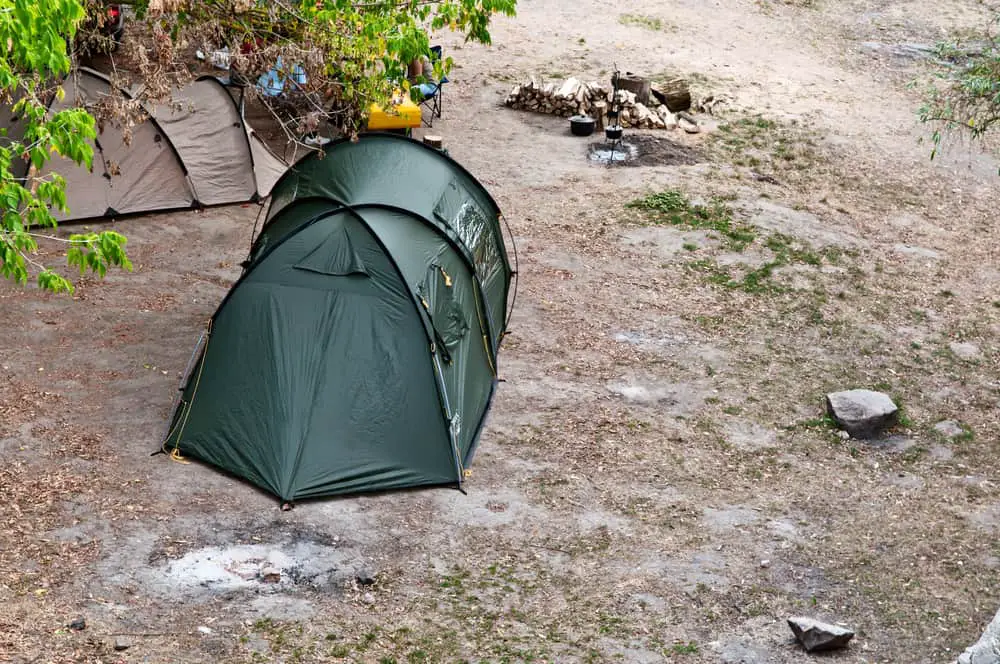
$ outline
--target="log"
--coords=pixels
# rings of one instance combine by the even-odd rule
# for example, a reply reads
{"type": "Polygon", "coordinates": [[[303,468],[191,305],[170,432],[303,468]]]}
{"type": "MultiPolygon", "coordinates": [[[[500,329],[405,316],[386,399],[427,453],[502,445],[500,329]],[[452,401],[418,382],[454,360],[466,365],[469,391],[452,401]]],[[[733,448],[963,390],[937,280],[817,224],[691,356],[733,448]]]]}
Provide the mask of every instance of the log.
{"type": "Polygon", "coordinates": [[[590,97],[595,98],[606,98],[607,94],[603,87],[600,83],[595,82],[587,83],[588,92],[590,97]]]}
{"type": "Polygon", "coordinates": [[[555,94],[558,98],[568,99],[575,96],[580,84],[576,78],[571,77],[565,81],[555,94]]]}
{"type": "Polygon", "coordinates": [[[633,108],[633,112],[635,113],[637,119],[640,124],[645,121],[648,120],[651,114],[649,109],[643,104],[637,102],[633,108]]]}
{"type": "Polygon", "coordinates": [[[593,116],[596,122],[596,130],[602,131],[606,125],[607,121],[607,101],[597,101],[592,104],[593,116]]]}
{"type": "Polygon", "coordinates": [[[634,74],[628,71],[625,75],[619,77],[619,89],[628,91],[634,94],[637,101],[643,104],[648,104],[650,99],[651,87],[651,82],[647,79],[634,74]]]}
{"type": "Polygon", "coordinates": [[[660,105],[657,110],[657,115],[664,124],[664,129],[672,129],[676,128],[678,123],[675,115],[671,113],[666,105],[660,105]]]}
{"type": "Polygon", "coordinates": [[[684,79],[678,78],[651,87],[651,91],[653,95],[661,104],[666,105],[671,112],[686,111],[690,109],[692,103],[690,90],[687,82],[684,79]]]}
{"type": "Polygon", "coordinates": [[[423,138],[423,143],[428,146],[437,149],[442,149],[443,145],[443,140],[441,136],[431,135],[425,135],[423,138]]]}

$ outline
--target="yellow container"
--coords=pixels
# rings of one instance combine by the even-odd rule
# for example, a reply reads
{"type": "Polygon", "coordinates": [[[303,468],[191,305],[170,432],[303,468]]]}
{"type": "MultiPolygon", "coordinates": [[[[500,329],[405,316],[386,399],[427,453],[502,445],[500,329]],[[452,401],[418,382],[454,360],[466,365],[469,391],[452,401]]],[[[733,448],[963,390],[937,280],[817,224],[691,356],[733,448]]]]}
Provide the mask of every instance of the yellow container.
{"type": "Polygon", "coordinates": [[[420,107],[411,100],[399,95],[394,98],[390,113],[377,104],[372,104],[370,109],[367,129],[374,130],[416,128],[421,126],[422,116],[420,107]]]}

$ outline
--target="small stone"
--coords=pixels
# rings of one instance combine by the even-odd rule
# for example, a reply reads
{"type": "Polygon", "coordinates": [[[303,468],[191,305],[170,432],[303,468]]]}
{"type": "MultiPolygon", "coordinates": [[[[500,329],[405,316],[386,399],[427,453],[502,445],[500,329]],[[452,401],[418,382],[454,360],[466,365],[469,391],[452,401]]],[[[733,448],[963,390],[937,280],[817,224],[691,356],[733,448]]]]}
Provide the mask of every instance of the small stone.
{"type": "Polygon", "coordinates": [[[374,594],[370,592],[365,592],[361,599],[363,603],[370,605],[374,604],[376,600],[374,594]]]}
{"type": "Polygon", "coordinates": [[[68,628],[77,631],[81,631],[86,629],[86,620],[82,617],[78,617],[68,624],[68,628]]]}
{"type": "Polygon", "coordinates": [[[355,579],[360,586],[371,586],[375,584],[377,579],[377,574],[368,568],[362,568],[357,571],[355,579]]]}
{"type": "Polygon", "coordinates": [[[980,354],[980,349],[976,344],[965,342],[953,342],[948,345],[954,355],[961,359],[968,360],[972,360],[978,358],[980,354]]]}
{"type": "Polygon", "coordinates": [[[838,436],[843,440],[846,440],[850,438],[850,434],[846,431],[842,430],[838,432],[838,436]]]}
{"type": "Polygon", "coordinates": [[[729,642],[718,644],[717,648],[719,652],[720,660],[720,664],[764,664],[775,660],[771,653],[766,652],[758,646],[740,641],[729,641],[729,642]]]}
{"type": "Polygon", "coordinates": [[[767,559],[765,559],[760,561],[760,567],[765,569],[770,567],[771,565],[771,561],[767,559]]]}
{"type": "Polygon", "coordinates": [[[129,649],[132,645],[131,641],[125,637],[116,637],[113,644],[113,649],[116,651],[123,651],[129,649]]]}
{"type": "Polygon", "coordinates": [[[954,452],[946,446],[940,445],[932,445],[928,450],[931,458],[940,461],[950,461],[954,456],[954,452]]]}
{"type": "Polygon", "coordinates": [[[862,439],[874,438],[897,422],[898,409],[890,397],[884,393],[861,389],[832,393],[827,395],[827,408],[829,413],[841,428],[847,431],[851,437],[862,439]]]}
{"type": "Polygon", "coordinates": [[[260,572],[260,580],[264,583],[279,583],[281,580],[281,572],[278,568],[270,567],[264,567],[260,572]]]}
{"type": "Polygon", "coordinates": [[[687,133],[692,134],[697,134],[701,131],[700,127],[696,124],[685,118],[680,118],[677,125],[687,133]]]}
{"type": "Polygon", "coordinates": [[[892,248],[898,253],[915,257],[936,260],[940,259],[940,253],[934,250],[922,247],[903,244],[897,244],[892,248]]]}
{"type": "Polygon", "coordinates": [[[202,625],[197,628],[197,631],[203,634],[208,635],[212,634],[213,630],[210,628],[206,626],[202,625]]]}
{"type": "Polygon", "coordinates": [[[951,420],[946,420],[938,423],[934,426],[935,431],[948,438],[954,438],[962,435],[966,432],[958,422],[951,420]]]}
{"type": "Polygon", "coordinates": [[[807,617],[792,617],[787,620],[789,626],[797,639],[807,652],[823,651],[841,648],[845,647],[854,636],[854,632],[849,629],[815,620],[807,617]]]}

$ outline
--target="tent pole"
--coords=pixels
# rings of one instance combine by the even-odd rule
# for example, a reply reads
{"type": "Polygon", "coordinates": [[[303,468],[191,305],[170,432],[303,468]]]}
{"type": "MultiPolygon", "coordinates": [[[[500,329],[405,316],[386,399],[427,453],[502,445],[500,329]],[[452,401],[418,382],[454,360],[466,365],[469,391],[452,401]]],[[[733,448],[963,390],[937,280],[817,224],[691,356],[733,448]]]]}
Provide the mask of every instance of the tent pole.
{"type": "Polygon", "coordinates": [[[510,300],[506,319],[503,323],[503,329],[501,332],[501,341],[506,332],[512,317],[517,298],[519,282],[519,263],[515,238],[510,225],[505,216],[501,212],[499,216],[506,228],[511,241],[513,253],[514,264],[512,272],[512,276],[514,279],[514,286],[512,296],[510,300]]]}
{"type": "Polygon", "coordinates": [[[435,349],[432,353],[439,393],[442,401],[442,405],[444,409],[448,432],[449,441],[451,445],[453,457],[457,474],[458,487],[461,491],[462,484],[464,477],[464,471],[460,457],[457,437],[455,434],[455,421],[453,416],[445,387],[442,368],[438,354],[435,349]]]}

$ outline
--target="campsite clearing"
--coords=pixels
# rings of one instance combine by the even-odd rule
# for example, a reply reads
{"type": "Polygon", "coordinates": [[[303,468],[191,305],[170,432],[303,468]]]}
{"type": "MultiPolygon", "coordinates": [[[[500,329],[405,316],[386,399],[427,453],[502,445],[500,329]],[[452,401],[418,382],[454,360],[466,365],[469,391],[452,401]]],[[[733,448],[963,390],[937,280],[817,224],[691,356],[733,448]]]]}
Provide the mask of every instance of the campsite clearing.
{"type": "Polygon", "coordinates": [[[434,132],[495,197],[518,237],[521,282],[515,313],[500,353],[501,384],[465,490],[436,489],[307,502],[283,513],[274,498],[205,466],[154,457],[179,381],[199,336],[245,260],[258,211],[252,204],[122,221],[136,273],[83,280],[72,299],[0,286],[7,323],[0,365],[0,662],[154,662],[803,662],[784,620],[792,614],[848,624],[857,634],[838,662],[948,662],[977,638],[1000,604],[1000,499],[996,369],[1000,325],[997,161],[956,148],[932,163],[914,118],[920,97],[906,86],[928,63],[892,49],[984,26],[989,10],[971,2],[826,2],[634,0],[618,17],[607,3],[535,0],[496,25],[492,50],[445,41],[456,63],[434,132]],[[512,85],[528,77],[606,79],[615,60],[623,70],[686,77],[703,90],[732,97],[714,131],[655,133],[697,152],[698,160],[621,168],[591,164],[588,140],[570,136],[566,120],[502,108],[512,85]],[[842,439],[823,416],[825,393],[854,387],[884,391],[901,407],[900,426],[876,444],[842,439]],[[129,638],[127,651],[113,652],[115,638],[129,638]],[[84,630],[65,627],[82,615],[84,630]]]}

